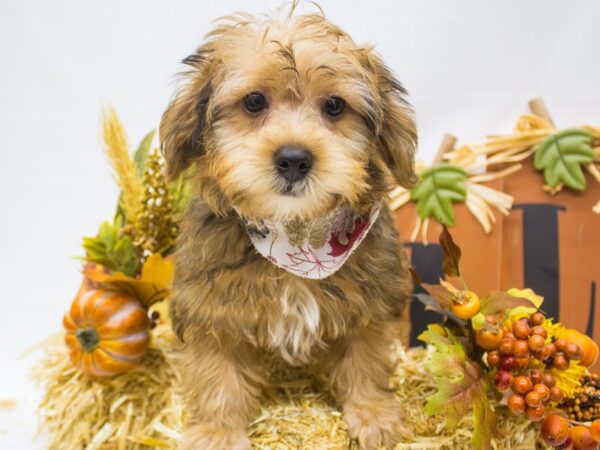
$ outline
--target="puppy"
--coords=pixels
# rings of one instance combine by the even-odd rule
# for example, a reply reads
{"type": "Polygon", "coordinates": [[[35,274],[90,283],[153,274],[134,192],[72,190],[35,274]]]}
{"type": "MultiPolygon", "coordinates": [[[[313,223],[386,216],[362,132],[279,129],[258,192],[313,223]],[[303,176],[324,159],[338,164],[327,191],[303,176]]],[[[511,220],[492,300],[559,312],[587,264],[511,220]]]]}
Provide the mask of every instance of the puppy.
{"type": "Polygon", "coordinates": [[[350,36],[319,14],[291,15],[283,18],[234,15],[222,19],[196,52],[183,61],[189,67],[161,122],[160,134],[169,176],[176,179],[185,170],[195,190],[184,220],[176,254],[176,269],[171,310],[174,329],[182,344],[178,356],[186,414],[181,449],[250,449],[246,429],[258,408],[261,389],[270,382],[264,358],[276,356],[293,365],[307,365],[327,375],[329,390],[342,407],[350,434],[365,450],[394,443],[400,408],[388,386],[390,371],[389,352],[399,316],[412,290],[407,264],[391,214],[383,198],[396,185],[411,186],[416,178],[412,168],[417,136],[412,111],[403,88],[371,47],[356,45],[350,36]]]}

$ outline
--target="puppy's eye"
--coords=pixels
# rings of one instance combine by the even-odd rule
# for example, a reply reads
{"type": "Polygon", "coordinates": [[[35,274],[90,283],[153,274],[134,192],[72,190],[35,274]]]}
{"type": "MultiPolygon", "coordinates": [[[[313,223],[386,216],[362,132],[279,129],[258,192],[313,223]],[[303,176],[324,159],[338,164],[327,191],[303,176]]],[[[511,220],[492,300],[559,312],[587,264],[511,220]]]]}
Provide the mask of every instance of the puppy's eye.
{"type": "Polygon", "coordinates": [[[346,104],[342,98],[336,96],[332,96],[325,100],[323,107],[324,111],[328,116],[332,118],[336,118],[340,116],[344,112],[346,104]]]}
{"type": "Polygon", "coordinates": [[[267,108],[267,101],[264,95],[260,92],[252,92],[245,96],[242,101],[243,107],[246,112],[251,115],[256,115],[263,110],[267,108]]]}

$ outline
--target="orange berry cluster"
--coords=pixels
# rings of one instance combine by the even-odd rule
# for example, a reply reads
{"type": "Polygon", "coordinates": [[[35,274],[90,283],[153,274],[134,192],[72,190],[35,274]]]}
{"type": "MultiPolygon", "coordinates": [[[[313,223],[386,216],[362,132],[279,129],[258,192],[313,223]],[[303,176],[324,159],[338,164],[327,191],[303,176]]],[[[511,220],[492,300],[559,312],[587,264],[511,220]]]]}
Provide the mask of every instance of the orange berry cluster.
{"type": "Polygon", "coordinates": [[[543,363],[546,369],[555,368],[562,370],[569,368],[571,359],[577,360],[582,357],[582,350],[578,345],[561,339],[547,343],[548,334],[544,326],[545,317],[540,311],[514,322],[512,329],[501,328],[496,317],[490,316],[486,318],[486,323],[482,329],[477,331],[475,342],[487,352],[487,362],[490,367],[498,369],[495,379],[497,389],[508,397],[507,407],[515,415],[525,414],[532,422],[544,419],[549,402],[560,403],[563,399],[564,395],[561,389],[555,385],[554,377],[549,373],[531,366],[534,359],[543,363]]]}
{"type": "Polygon", "coordinates": [[[562,450],[597,450],[600,442],[600,420],[593,421],[589,427],[579,424],[570,426],[570,422],[564,417],[558,414],[554,413],[548,415],[542,423],[541,431],[544,441],[549,445],[562,450]]]}

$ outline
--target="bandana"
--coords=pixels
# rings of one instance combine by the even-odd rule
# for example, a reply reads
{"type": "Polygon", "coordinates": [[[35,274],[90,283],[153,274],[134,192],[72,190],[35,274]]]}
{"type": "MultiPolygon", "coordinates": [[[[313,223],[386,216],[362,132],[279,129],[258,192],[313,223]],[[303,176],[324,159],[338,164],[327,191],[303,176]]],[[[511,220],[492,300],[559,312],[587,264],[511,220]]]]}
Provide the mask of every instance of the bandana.
{"type": "Polygon", "coordinates": [[[339,270],[353,252],[365,238],[379,214],[382,202],[377,202],[368,214],[360,215],[348,207],[341,207],[331,212],[326,216],[318,219],[308,220],[296,219],[286,222],[277,222],[265,220],[258,226],[253,223],[247,223],[246,228],[253,245],[257,251],[275,265],[298,276],[311,279],[324,279],[339,270]]]}

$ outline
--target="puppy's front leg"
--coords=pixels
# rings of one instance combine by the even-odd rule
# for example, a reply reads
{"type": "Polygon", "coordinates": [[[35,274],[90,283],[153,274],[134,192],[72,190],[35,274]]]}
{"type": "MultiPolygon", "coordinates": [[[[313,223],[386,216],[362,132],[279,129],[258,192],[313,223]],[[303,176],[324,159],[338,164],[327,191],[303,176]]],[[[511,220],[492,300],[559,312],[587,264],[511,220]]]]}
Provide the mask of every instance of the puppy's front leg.
{"type": "Polygon", "coordinates": [[[252,447],[245,431],[253,413],[257,408],[263,377],[259,372],[254,350],[248,345],[238,343],[217,341],[214,337],[209,335],[185,344],[179,359],[184,401],[186,409],[187,418],[180,447],[183,450],[246,450],[252,447]]]}
{"type": "Polygon", "coordinates": [[[332,393],[343,406],[344,417],[348,424],[350,436],[358,440],[361,448],[369,450],[394,444],[396,439],[396,431],[401,420],[400,405],[388,387],[389,379],[392,369],[390,361],[390,349],[393,339],[392,327],[388,324],[373,324],[364,329],[357,331],[332,349],[331,368],[329,380],[332,393]]]}

